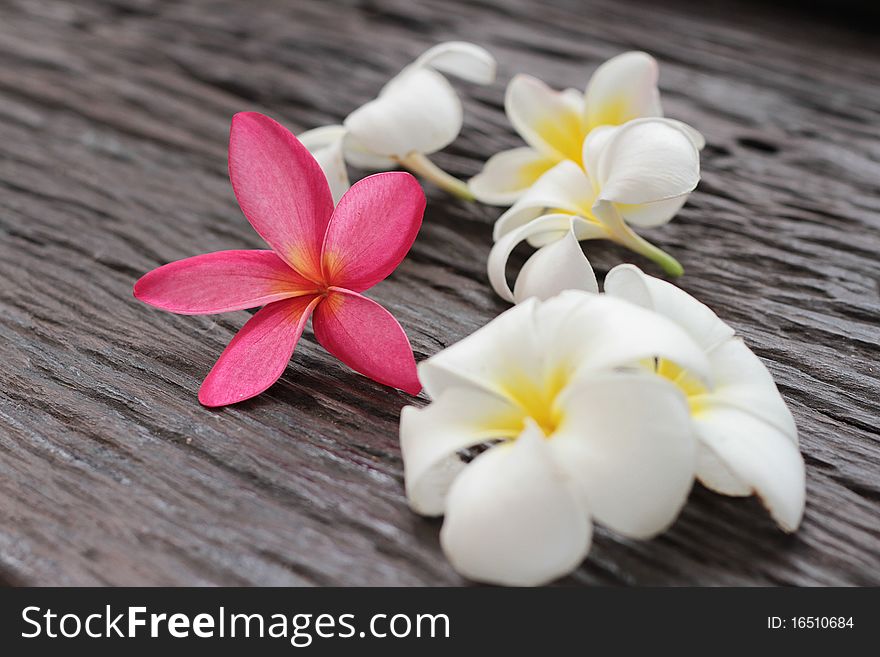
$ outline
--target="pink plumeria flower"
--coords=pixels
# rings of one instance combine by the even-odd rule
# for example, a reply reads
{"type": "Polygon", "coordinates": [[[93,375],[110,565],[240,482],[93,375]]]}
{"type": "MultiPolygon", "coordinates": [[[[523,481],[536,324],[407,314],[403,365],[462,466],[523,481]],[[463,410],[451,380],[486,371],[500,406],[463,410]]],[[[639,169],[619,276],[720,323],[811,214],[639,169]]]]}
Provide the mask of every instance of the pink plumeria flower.
{"type": "Polygon", "coordinates": [[[272,249],[219,251],[174,262],[147,273],[134,285],[134,296],[146,303],[177,314],[211,314],[263,306],[230,342],[200,387],[199,402],[213,408],[252,398],[267,389],[281,377],[310,316],[316,339],[332,354],[356,371],[380,383],[417,395],[421,389],[410,344],[402,327],[386,309],[360,294],[388,276],[404,258],[419,231],[426,203],[421,187],[410,174],[399,172],[380,173],[361,180],[343,195],[335,209],[328,182],[316,160],[288,130],[263,114],[248,112],[233,116],[229,149],[229,171],[234,193],[247,220],[272,249]]]}

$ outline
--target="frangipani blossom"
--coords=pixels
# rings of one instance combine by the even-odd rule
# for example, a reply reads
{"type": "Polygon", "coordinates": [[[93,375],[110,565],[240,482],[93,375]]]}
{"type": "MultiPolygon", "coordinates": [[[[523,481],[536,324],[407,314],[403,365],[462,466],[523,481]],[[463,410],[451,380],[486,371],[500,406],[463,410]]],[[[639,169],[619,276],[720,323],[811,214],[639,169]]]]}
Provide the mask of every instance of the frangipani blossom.
{"type": "Polygon", "coordinates": [[[684,271],[676,260],[635,233],[630,226],[651,227],[668,222],[680,208],[700,180],[699,149],[680,122],[659,118],[632,120],[621,126],[596,128],[583,142],[585,170],[570,160],[564,160],[545,173],[495,224],[494,235],[496,242],[490,254],[488,265],[489,278],[495,291],[507,301],[520,300],[535,293],[536,282],[561,278],[582,281],[581,290],[598,291],[591,268],[577,244],[578,240],[603,239],[612,240],[654,260],[673,276],[684,271]],[[509,289],[505,274],[507,261],[514,248],[525,239],[539,248],[520,273],[514,292],[509,289]]]}
{"type": "Polygon", "coordinates": [[[445,515],[440,543],[456,570],[475,580],[508,585],[538,585],[566,574],[581,562],[589,550],[593,519],[627,537],[646,538],[662,532],[676,517],[692,485],[695,450],[685,396],[673,383],[644,369],[640,363],[661,357],[696,375],[708,375],[709,365],[701,349],[682,329],[660,315],[607,296],[570,291],[542,303],[532,298],[510,309],[473,334],[420,364],[419,375],[433,403],[422,409],[407,407],[402,410],[400,432],[407,493],[412,508],[423,515],[445,515]],[[461,450],[487,443],[491,445],[468,464],[458,455],[461,450]]]}
{"type": "MultiPolygon", "coordinates": [[[[603,63],[593,74],[584,93],[569,88],[561,92],[555,91],[536,78],[526,75],[518,75],[509,82],[505,98],[506,113],[514,128],[528,145],[499,153],[488,160],[482,172],[470,180],[471,189],[477,199],[490,204],[511,205],[546,172],[559,163],[566,160],[584,166],[582,146],[586,137],[598,127],[621,125],[638,118],[663,116],[657,85],[659,65],[651,56],[643,52],[626,52],[603,63]]],[[[699,149],[705,142],[699,132],[687,127],[699,149]]]]}
{"type": "MultiPolygon", "coordinates": [[[[621,298],[657,313],[676,323],[696,342],[706,355],[710,368],[708,378],[701,372],[692,372],[661,359],[647,363],[649,370],[672,381],[686,396],[698,445],[697,477],[705,486],[719,493],[734,496],[758,495],[776,522],[787,532],[796,531],[802,517],[805,503],[805,473],[794,420],[767,369],[760,360],[711,309],[676,286],[645,274],[634,265],[624,264],[611,269],[605,280],[605,295],[621,298]]],[[[567,271],[581,270],[582,279],[560,277],[529,281],[533,299],[550,299],[571,289],[596,288],[596,279],[582,253],[560,249],[556,266],[567,271]]]]}
{"type": "Polygon", "coordinates": [[[310,316],[317,341],[346,365],[376,381],[417,395],[420,390],[412,349],[402,328],[386,309],[360,294],[388,276],[406,255],[419,230],[426,202],[418,182],[409,174],[394,172],[367,177],[349,189],[335,208],[328,183],[317,161],[291,133],[268,117],[250,112],[233,116],[229,149],[229,171],[233,189],[243,214],[272,250],[220,251],[167,264],[143,276],[134,286],[135,297],[149,304],[178,314],[211,314],[263,306],[231,341],[199,389],[199,401],[206,406],[221,406],[248,399],[266,390],[282,375],[310,316]]]}
{"type": "Polygon", "coordinates": [[[444,148],[457,137],[462,127],[463,113],[461,102],[455,90],[441,73],[446,73],[476,84],[489,84],[495,79],[496,61],[485,49],[467,42],[446,42],[429,49],[385,85],[376,98],[352,112],[341,125],[326,126],[303,133],[299,138],[315,155],[327,175],[336,199],[348,186],[346,163],[366,170],[385,170],[402,166],[460,197],[468,199],[474,198],[466,184],[443,171],[431,162],[427,156],[444,148]]]}
{"type": "Polygon", "coordinates": [[[665,316],[686,331],[703,349],[710,365],[709,385],[702,383],[689,372],[660,360],[656,366],[657,372],[675,382],[686,395],[698,444],[697,478],[707,487],[725,495],[744,496],[756,494],[782,529],[792,533],[799,526],[805,506],[805,473],[794,419],[765,365],[710,308],[670,283],[646,275],[633,265],[620,265],[610,271],[605,280],[605,290],[608,295],[625,299],[665,316]]]}

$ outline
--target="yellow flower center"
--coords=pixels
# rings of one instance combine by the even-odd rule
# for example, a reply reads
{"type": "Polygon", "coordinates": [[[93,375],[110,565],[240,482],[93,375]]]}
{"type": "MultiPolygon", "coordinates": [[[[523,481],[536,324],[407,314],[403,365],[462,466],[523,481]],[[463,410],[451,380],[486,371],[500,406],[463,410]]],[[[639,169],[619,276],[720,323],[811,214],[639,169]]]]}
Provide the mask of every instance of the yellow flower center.
{"type": "Polygon", "coordinates": [[[548,117],[536,123],[535,130],[547,144],[560,153],[564,158],[572,160],[582,166],[582,154],[583,142],[587,133],[583,127],[581,118],[574,112],[567,112],[559,116],[548,117]]]}
{"type": "Polygon", "coordinates": [[[685,369],[668,360],[662,359],[657,359],[655,367],[656,373],[676,385],[685,395],[692,414],[698,414],[703,408],[706,395],[709,391],[703,382],[685,369]]]}
{"type": "Polygon", "coordinates": [[[561,412],[555,402],[557,396],[565,388],[569,379],[568,372],[562,368],[557,368],[546,375],[544,380],[536,380],[530,375],[524,372],[517,372],[505,379],[503,389],[509,399],[514,402],[517,408],[516,418],[510,418],[509,424],[515,429],[517,435],[525,427],[527,419],[531,418],[541,429],[546,437],[551,437],[561,422],[561,412]]]}
{"type": "Polygon", "coordinates": [[[632,115],[626,98],[620,97],[609,101],[592,111],[588,121],[584,120],[578,112],[572,109],[555,113],[535,122],[534,129],[543,140],[565,158],[573,161],[583,168],[583,146],[585,138],[594,129],[602,125],[619,126],[636,117],[632,115]]]}
{"type": "Polygon", "coordinates": [[[591,113],[588,128],[590,130],[603,125],[609,125],[614,126],[621,125],[636,117],[629,110],[627,99],[623,97],[619,97],[606,102],[591,113]]]}

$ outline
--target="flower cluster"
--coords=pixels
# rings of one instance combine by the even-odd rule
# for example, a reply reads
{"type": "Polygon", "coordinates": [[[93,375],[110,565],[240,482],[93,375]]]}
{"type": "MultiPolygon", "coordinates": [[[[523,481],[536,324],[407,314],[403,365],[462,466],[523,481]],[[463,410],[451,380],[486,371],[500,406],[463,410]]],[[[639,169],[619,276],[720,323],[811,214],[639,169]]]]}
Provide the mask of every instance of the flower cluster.
{"type": "Polygon", "coordinates": [[[233,118],[229,149],[229,175],[242,212],[270,249],[209,253],[158,267],[134,284],[137,299],[178,314],[206,314],[261,307],[232,340],[202,384],[198,399],[208,407],[234,403],[262,393],[282,375],[310,317],[316,341],[358,373],[415,395],[425,388],[430,404],[401,410],[400,435],[407,497],[416,513],[445,517],[440,536],[443,549],[458,572],[478,581],[514,585],[540,585],[573,570],[589,552],[594,521],[629,539],[652,538],[674,523],[695,481],[730,497],[757,495],[784,532],[796,531],[805,508],[805,474],[794,420],[765,365],[713,311],[676,286],[622,263],[606,275],[603,294],[580,241],[610,239],[652,260],[674,277],[684,272],[679,262],[634,231],[670,222],[698,184],[703,137],[687,124],[662,117],[655,59],[634,51],[611,59],[596,70],[584,91],[554,91],[535,78],[516,75],[507,87],[505,113],[527,145],[494,155],[468,184],[441,170],[427,157],[454,141],[462,127],[462,103],[444,73],[481,85],[494,81],[495,60],[474,43],[448,42],[428,50],[343,121],[295,136],[270,118],[251,112],[233,118]],[[384,308],[361,294],[395,270],[417,238],[426,198],[410,173],[384,171],[350,185],[348,166],[376,171],[403,167],[461,197],[509,207],[497,220],[488,265],[489,282],[497,294],[515,305],[485,326],[417,365],[404,330],[384,308]],[[536,248],[511,287],[505,275],[510,254],[524,240],[536,248]]]}
{"type": "Polygon", "coordinates": [[[590,547],[593,520],[629,538],[649,538],[665,530],[675,520],[695,479],[718,493],[734,496],[757,495],[784,532],[797,529],[805,504],[804,466],[794,421],[765,366],[715,313],[682,290],[631,265],[620,265],[606,275],[604,295],[579,242],[607,238],[655,261],[671,276],[683,274],[681,264],[632,230],[668,223],[698,184],[703,137],[689,125],[661,117],[657,63],[647,54],[633,51],[606,62],[594,74],[584,94],[571,89],[556,93],[534,77],[516,76],[506,89],[506,115],[529,146],[495,154],[469,184],[478,200],[511,207],[497,219],[488,265],[489,282],[501,298],[519,304],[470,336],[421,363],[418,374],[432,402],[424,408],[407,407],[401,415],[400,435],[408,497],[415,512],[445,516],[440,543],[460,573],[478,581],[514,585],[542,584],[568,572],[582,561],[590,547]],[[522,267],[511,290],[505,274],[510,253],[524,240],[538,249],[522,267]]]}
{"type": "Polygon", "coordinates": [[[413,509],[425,515],[446,515],[440,538],[446,554],[459,571],[475,580],[512,585],[538,585],[564,574],[580,563],[589,549],[592,519],[630,538],[650,538],[667,528],[676,517],[696,477],[706,486],[724,495],[757,495],[784,531],[796,530],[804,509],[804,465],[798,449],[795,422],[764,365],[709,308],[675,286],[646,275],[632,265],[621,265],[607,274],[605,295],[570,289],[542,302],[532,296],[473,334],[420,364],[419,376],[433,402],[424,408],[407,407],[402,414],[400,432],[408,495],[413,509]],[[467,464],[459,452],[477,445],[489,447],[467,464]]]}

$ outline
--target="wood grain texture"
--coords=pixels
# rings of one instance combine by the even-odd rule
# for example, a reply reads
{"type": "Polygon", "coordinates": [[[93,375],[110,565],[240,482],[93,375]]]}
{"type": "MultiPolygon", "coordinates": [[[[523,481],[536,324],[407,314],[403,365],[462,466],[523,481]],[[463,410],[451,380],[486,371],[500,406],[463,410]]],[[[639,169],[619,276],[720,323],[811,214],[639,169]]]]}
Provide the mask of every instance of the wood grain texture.
{"type": "MultiPolygon", "coordinates": [[[[165,262],[209,251],[261,245],[237,207],[225,172],[229,117],[239,110],[262,110],[297,131],[340,120],[427,46],[449,38],[473,40],[492,50],[500,61],[500,82],[484,89],[465,85],[467,126],[460,139],[436,160],[457,175],[472,175],[488,155],[519,143],[501,111],[504,85],[515,72],[532,72],[556,87],[583,86],[595,65],[626,48],[646,49],[659,59],[666,112],[701,129],[708,139],[701,186],[674,222],[647,235],[680,259],[687,271],[680,284],[734,325],[769,366],[797,419],[807,466],[807,510],[801,531],[790,537],[778,531],[756,501],[724,498],[697,487],[676,526],[654,541],[630,543],[599,529],[590,558],[565,584],[880,584],[880,297],[880,48],[872,35],[749,4],[696,14],[683,5],[605,0],[543,4],[522,0],[343,2],[178,2],[171,0],[0,1],[0,580],[17,584],[462,584],[439,552],[438,522],[418,518],[406,508],[396,432],[399,409],[413,400],[347,371],[306,335],[282,380],[257,400],[215,412],[196,403],[198,384],[248,314],[179,318],[135,302],[130,288],[139,275],[165,262]]],[[[489,289],[484,271],[496,209],[457,201],[430,187],[426,222],[411,254],[394,275],[371,292],[405,325],[420,360],[471,332],[507,307],[489,289]]],[[[611,244],[587,246],[600,275],[622,260],[655,268],[611,244]]]]}

